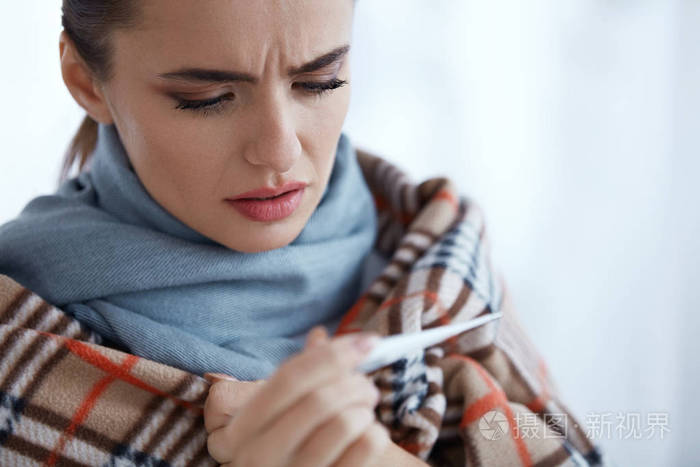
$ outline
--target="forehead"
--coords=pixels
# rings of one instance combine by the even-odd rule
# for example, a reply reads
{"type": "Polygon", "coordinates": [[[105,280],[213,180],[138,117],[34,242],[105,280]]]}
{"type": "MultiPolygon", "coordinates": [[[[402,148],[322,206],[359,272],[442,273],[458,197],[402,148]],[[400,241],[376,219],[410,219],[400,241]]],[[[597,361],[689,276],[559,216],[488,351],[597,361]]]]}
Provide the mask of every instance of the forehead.
{"type": "Polygon", "coordinates": [[[180,64],[235,65],[251,72],[260,71],[271,54],[276,56],[286,66],[301,63],[318,55],[350,41],[352,25],[353,0],[141,0],[140,23],[138,28],[117,32],[115,36],[119,42],[116,53],[127,53],[133,58],[141,58],[147,68],[162,62],[167,65],[180,64]]]}

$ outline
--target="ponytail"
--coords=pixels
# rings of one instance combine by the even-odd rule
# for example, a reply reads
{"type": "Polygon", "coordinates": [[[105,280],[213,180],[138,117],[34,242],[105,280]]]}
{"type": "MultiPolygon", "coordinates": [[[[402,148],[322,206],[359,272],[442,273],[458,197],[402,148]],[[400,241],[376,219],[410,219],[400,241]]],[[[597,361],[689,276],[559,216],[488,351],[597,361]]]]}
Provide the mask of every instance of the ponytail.
{"type": "Polygon", "coordinates": [[[83,120],[78,130],[72,139],[64,156],[64,160],[59,179],[59,183],[65,180],[68,176],[73,166],[77,160],[78,166],[78,172],[82,171],[86,165],[96,145],[98,126],[97,122],[88,115],[86,115],[83,120]]]}
{"type": "MultiPolygon", "coordinates": [[[[62,0],[62,23],[65,32],[96,80],[106,83],[112,77],[114,69],[113,60],[113,47],[110,39],[115,29],[127,29],[139,23],[141,18],[139,3],[133,0],[62,0]]],[[[85,168],[96,145],[98,125],[90,116],[86,115],[66,151],[59,179],[59,183],[66,179],[73,166],[77,161],[79,173],[85,168]]]]}

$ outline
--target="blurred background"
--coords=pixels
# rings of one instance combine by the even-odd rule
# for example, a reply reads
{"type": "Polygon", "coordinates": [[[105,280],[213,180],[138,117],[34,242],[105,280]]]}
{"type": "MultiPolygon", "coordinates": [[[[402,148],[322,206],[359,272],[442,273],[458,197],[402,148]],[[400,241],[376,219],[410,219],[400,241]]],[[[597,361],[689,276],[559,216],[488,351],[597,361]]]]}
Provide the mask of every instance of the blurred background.
{"type": "MultiPolygon", "coordinates": [[[[694,359],[700,354],[700,216],[696,205],[700,197],[700,124],[700,2],[696,0],[485,0],[366,0],[358,3],[353,50],[353,99],[345,130],[357,145],[378,153],[402,167],[416,181],[447,174],[485,209],[495,262],[507,279],[523,323],[545,358],[564,400],[618,465],[670,466],[700,465],[700,405],[695,397],[700,380],[700,368],[694,359]]],[[[10,18],[0,32],[5,57],[0,83],[4,91],[0,130],[5,149],[0,160],[0,224],[13,218],[32,197],[55,190],[62,154],[84,115],[63,85],[59,69],[60,1],[33,0],[13,3],[4,10],[10,18]]]]}

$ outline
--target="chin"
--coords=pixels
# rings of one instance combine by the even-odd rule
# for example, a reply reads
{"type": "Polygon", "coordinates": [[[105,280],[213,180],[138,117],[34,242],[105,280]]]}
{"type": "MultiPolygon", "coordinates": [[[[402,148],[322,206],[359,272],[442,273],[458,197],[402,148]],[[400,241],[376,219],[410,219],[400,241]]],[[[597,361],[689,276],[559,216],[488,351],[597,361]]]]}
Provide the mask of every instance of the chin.
{"type": "Polygon", "coordinates": [[[302,210],[298,210],[288,218],[281,221],[267,224],[255,222],[243,218],[237,222],[214,225],[209,225],[207,230],[213,233],[207,237],[232,250],[244,253],[255,253],[277,249],[286,246],[295,240],[301,233],[309,219],[311,213],[307,213],[302,210]]]}
{"type": "Polygon", "coordinates": [[[228,247],[234,250],[243,253],[257,253],[272,250],[283,247],[289,244],[291,242],[284,242],[286,243],[272,244],[257,244],[241,246],[239,245],[234,245],[228,247]]]}
{"type": "Polygon", "coordinates": [[[256,237],[252,236],[244,240],[236,242],[220,242],[225,246],[233,250],[244,253],[257,253],[281,248],[289,244],[298,236],[299,232],[293,235],[276,236],[267,239],[260,236],[256,237]]]}

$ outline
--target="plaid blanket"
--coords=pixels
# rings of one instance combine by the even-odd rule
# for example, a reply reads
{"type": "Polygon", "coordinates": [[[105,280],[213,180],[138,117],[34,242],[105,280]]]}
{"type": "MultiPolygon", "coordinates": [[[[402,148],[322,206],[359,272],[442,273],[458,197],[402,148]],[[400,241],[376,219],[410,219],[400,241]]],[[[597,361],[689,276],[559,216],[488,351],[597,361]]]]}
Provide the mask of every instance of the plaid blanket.
{"type": "MultiPolygon", "coordinates": [[[[500,320],[463,334],[376,371],[371,375],[382,394],[376,415],[389,429],[394,442],[434,466],[506,465],[510,466],[602,465],[600,450],[586,436],[584,427],[563,404],[541,358],[519,325],[502,278],[491,268],[482,212],[471,200],[459,194],[450,178],[436,176],[416,185],[398,167],[375,155],[358,150],[358,159],[377,206],[379,231],[375,248],[389,262],[346,314],[335,334],[373,330],[385,335],[411,332],[499,311],[505,315],[500,320]]],[[[0,275],[0,465],[111,465],[205,466],[217,464],[208,454],[202,412],[210,382],[199,376],[114,348],[100,336],[5,275],[0,275]]]]}

